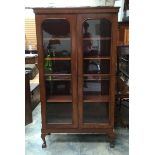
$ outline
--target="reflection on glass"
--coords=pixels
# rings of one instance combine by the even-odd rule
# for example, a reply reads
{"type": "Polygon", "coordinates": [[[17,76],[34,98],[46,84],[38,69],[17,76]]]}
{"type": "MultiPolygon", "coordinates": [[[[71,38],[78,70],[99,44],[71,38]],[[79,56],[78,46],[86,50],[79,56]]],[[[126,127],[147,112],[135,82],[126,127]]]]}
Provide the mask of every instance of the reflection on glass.
{"type": "Polygon", "coordinates": [[[46,83],[46,93],[47,97],[53,95],[53,96],[58,95],[72,95],[71,81],[69,80],[46,80],[45,85],[46,83]]]}
{"type": "Polygon", "coordinates": [[[90,19],[91,20],[86,20],[83,24],[83,51],[84,57],[99,56],[110,56],[111,44],[111,22],[106,19],[100,19],[96,20],[90,19]]]}
{"type": "Polygon", "coordinates": [[[109,74],[110,70],[110,61],[108,60],[85,60],[83,64],[84,66],[83,65],[84,69],[84,74],[109,74]]]}
{"type": "Polygon", "coordinates": [[[84,103],[83,106],[83,122],[86,123],[108,123],[109,119],[109,104],[107,103],[84,103]]]}
{"type": "Polygon", "coordinates": [[[50,57],[70,57],[71,47],[71,42],[70,25],[68,21],[64,19],[47,19],[42,23],[43,37],[43,43],[44,47],[45,57],[47,57],[47,55],[50,55],[50,57]]]}
{"type": "Polygon", "coordinates": [[[109,87],[110,83],[109,80],[90,80],[89,82],[89,78],[88,80],[84,80],[84,86],[83,91],[84,95],[109,95],[109,87]]]}
{"type": "Polygon", "coordinates": [[[52,124],[57,123],[55,124],[64,123],[72,123],[72,104],[70,103],[47,103],[47,123],[52,123],[50,124],[54,123],[52,124]]]}

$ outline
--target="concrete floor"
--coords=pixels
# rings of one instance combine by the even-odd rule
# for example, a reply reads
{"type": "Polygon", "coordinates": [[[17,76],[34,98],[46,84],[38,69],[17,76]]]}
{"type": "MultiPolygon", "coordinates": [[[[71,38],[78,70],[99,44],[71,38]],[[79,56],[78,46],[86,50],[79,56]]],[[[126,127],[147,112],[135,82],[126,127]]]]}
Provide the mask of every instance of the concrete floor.
{"type": "Polygon", "coordinates": [[[116,127],[116,135],[117,135],[116,139],[115,148],[110,148],[108,143],[107,136],[101,135],[91,135],[87,134],[83,135],[73,134],[52,134],[46,137],[47,148],[42,149],[42,140],[40,136],[41,134],[41,108],[40,104],[34,109],[33,114],[33,122],[25,127],[25,155],[128,155],[129,153],[129,132],[128,128],[126,128],[116,127]]]}

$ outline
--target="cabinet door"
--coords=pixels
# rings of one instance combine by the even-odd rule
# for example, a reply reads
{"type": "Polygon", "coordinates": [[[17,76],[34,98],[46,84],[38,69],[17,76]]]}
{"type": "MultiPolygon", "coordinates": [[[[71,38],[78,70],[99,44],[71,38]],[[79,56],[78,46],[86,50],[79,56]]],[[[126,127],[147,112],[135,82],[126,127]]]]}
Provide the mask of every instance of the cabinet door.
{"type": "Polygon", "coordinates": [[[41,100],[42,98],[42,113],[43,123],[45,123],[48,128],[52,127],[53,128],[60,128],[73,127],[71,128],[77,127],[78,123],[77,118],[77,66],[75,40],[75,32],[74,28],[75,28],[76,21],[74,16],[56,15],[52,16],[51,14],[46,16],[42,16],[41,21],[41,39],[42,37],[41,43],[42,47],[39,52],[40,54],[39,60],[40,60],[39,66],[40,72],[40,81],[42,89],[41,100]]]}
{"type": "Polygon", "coordinates": [[[80,115],[79,123],[81,128],[96,128],[109,127],[113,125],[114,113],[114,94],[115,86],[114,88],[115,74],[115,67],[114,63],[115,59],[115,51],[114,47],[115,42],[114,29],[116,25],[113,25],[113,19],[114,21],[113,15],[104,14],[106,15],[80,15],[78,18],[79,25],[78,23],[79,32],[81,32],[78,37],[79,41],[78,60],[78,68],[80,68],[78,71],[79,78],[78,81],[79,108],[79,117],[80,115]]]}

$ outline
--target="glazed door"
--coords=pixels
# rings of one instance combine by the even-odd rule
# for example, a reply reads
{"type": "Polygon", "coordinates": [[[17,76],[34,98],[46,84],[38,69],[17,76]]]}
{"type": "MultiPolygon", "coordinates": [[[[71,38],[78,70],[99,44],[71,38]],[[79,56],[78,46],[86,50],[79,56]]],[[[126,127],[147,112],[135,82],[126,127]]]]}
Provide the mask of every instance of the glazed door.
{"type": "Polygon", "coordinates": [[[79,113],[79,124],[80,128],[102,128],[109,127],[113,126],[114,120],[113,121],[114,115],[114,97],[115,69],[114,71],[115,66],[114,62],[115,56],[115,50],[113,46],[114,42],[116,38],[113,36],[115,25],[112,24],[113,16],[111,15],[81,15],[77,18],[79,23],[78,25],[79,37],[78,35],[79,40],[78,58],[78,81],[79,113]]]}
{"type": "Polygon", "coordinates": [[[42,119],[46,125],[47,128],[75,128],[78,126],[77,113],[78,115],[77,106],[77,60],[75,44],[75,33],[74,29],[76,25],[76,18],[73,16],[67,15],[47,15],[45,16],[39,16],[41,24],[41,39],[42,37],[41,43],[42,47],[39,52],[40,54],[39,61],[40,59],[40,67],[39,65],[40,73],[40,83],[42,88],[44,88],[41,96],[42,104],[42,119]]]}

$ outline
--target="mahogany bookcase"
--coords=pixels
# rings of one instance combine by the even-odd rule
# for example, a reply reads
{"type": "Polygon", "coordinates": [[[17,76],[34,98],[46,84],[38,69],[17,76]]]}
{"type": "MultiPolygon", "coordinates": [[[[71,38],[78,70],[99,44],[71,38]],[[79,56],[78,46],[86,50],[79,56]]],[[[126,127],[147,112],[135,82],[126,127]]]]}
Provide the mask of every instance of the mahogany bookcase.
{"type": "Polygon", "coordinates": [[[109,137],[111,147],[114,147],[115,132],[114,131],[115,91],[116,57],[116,52],[118,28],[117,16],[119,9],[118,7],[90,7],[68,8],[52,8],[33,8],[35,15],[37,39],[38,61],[39,71],[40,89],[41,103],[42,125],[41,135],[43,142],[42,148],[46,147],[46,142],[45,137],[51,133],[94,133],[107,134],[109,137]]]}

